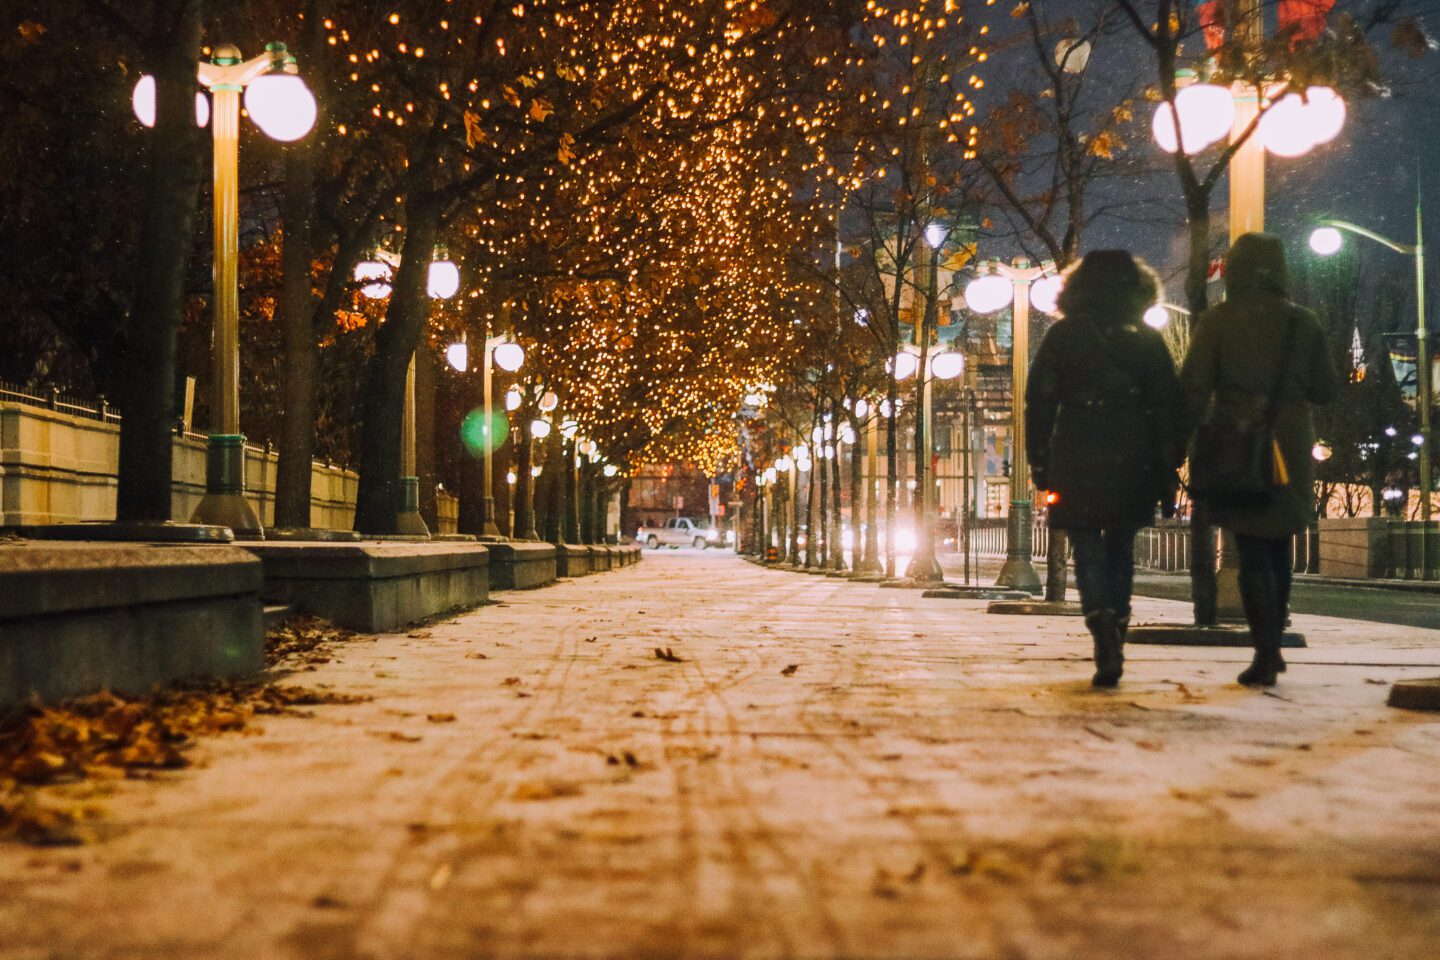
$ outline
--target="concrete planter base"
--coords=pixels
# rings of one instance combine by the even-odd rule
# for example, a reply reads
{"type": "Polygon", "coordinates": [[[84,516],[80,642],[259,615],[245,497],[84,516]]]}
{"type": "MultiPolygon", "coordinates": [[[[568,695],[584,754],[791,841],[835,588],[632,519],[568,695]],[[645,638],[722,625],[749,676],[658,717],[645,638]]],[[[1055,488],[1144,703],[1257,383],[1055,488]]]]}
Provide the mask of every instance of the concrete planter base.
{"type": "MultiPolygon", "coordinates": [[[[1211,627],[1177,624],[1151,624],[1147,625],[1132,625],[1126,636],[1126,643],[1187,646],[1252,647],[1252,641],[1247,628],[1219,626],[1211,627]]],[[[1305,648],[1307,644],[1302,634],[1288,631],[1283,636],[1282,648],[1305,648]]]]}
{"type": "Polygon", "coordinates": [[[185,678],[242,676],[263,667],[264,623],[260,598],[261,566],[247,551],[228,546],[172,546],[21,542],[0,547],[0,710],[34,697],[50,700],[107,689],[125,693],[140,693],[185,678]]]}
{"type": "Polygon", "coordinates": [[[555,546],[556,575],[560,577],[583,577],[594,573],[596,557],[592,555],[592,548],[585,545],[564,544],[555,546]]]}
{"type": "Polygon", "coordinates": [[[554,582],[557,576],[557,551],[553,544],[524,541],[511,541],[503,543],[492,543],[485,546],[490,554],[490,585],[493,590],[532,589],[554,582]]]}
{"type": "Polygon", "coordinates": [[[990,603],[987,608],[987,613],[1005,615],[1079,616],[1084,615],[1079,603],[1063,601],[1049,601],[1029,599],[1004,599],[990,603]]]}
{"type": "Polygon", "coordinates": [[[1029,594],[1000,587],[971,585],[946,586],[925,590],[922,596],[926,598],[986,601],[1022,601],[1028,598],[1029,594]]]}
{"type": "Polygon", "coordinates": [[[245,545],[264,565],[264,599],[289,605],[300,611],[324,617],[348,628],[368,632],[384,632],[453,609],[475,607],[487,601],[489,589],[489,555],[487,548],[474,543],[417,543],[368,541],[354,544],[332,543],[265,542],[245,545]]]}
{"type": "Polygon", "coordinates": [[[1387,705],[1395,708],[1428,711],[1440,711],[1440,677],[1397,681],[1392,685],[1387,701],[1387,705]]]}

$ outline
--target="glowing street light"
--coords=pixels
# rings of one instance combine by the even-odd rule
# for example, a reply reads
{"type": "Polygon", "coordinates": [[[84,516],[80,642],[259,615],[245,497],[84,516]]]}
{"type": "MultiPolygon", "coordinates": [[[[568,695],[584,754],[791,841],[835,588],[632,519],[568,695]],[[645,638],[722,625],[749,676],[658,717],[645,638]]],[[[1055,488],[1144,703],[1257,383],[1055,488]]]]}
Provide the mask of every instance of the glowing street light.
{"type": "MultiPolygon", "coordinates": [[[[1381,244],[1391,250],[1412,257],[1415,262],[1416,292],[1417,390],[1417,404],[1421,430],[1411,439],[1418,447],[1422,533],[1420,540],[1420,568],[1422,572],[1429,569],[1427,565],[1428,526],[1432,518],[1432,492],[1433,436],[1431,426],[1432,389],[1430,356],[1425,314],[1425,266],[1423,239],[1422,200],[1418,182],[1415,213],[1415,242],[1411,244],[1400,243],[1368,229],[1346,221],[1327,219],[1310,235],[1310,246],[1317,254],[1328,255],[1338,252],[1343,245],[1342,231],[1364,237],[1381,244]]],[[[1396,436],[1394,427],[1386,429],[1387,436],[1396,436]]]]}
{"type": "Polygon", "coordinates": [[[455,371],[463,373],[468,371],[469,351],[465,333],[463,331],[461,339],[447,347],[445,353],[447,362],[455,371]]]}
{"type": "Polygon", "coordinates": [[[1030,303],[1033,308],[1049,315],[1056,315],[1058,311],[1058,300],[1063,287],[1063,279],[1058,275],[1053,274],[1043,277],[1031,284],[1029,293],[1030,303]]]}
{"type": "Polygon", "coordinates": [[[1329,256],[1338,253],[1343,247],[1343,237],[1340,231],[1333,227],[1322,227],[1313,231],[1309,239],[1309,244],[1313,252],[1322,256],[1329,256]]]}
{"type": "Polygon", "coordinates": [[[1176,93],[1173,113],[1169,101],[1157,105],[1152,124],[1152,132],[1156,141],[1166,152],[1173,153],[1180,149],[1180,139],[1183,138],[1185,153],[1191,155],[1199,153],[1211,145],[1223,139],[1230,133],[1236,114],[1235,102],[1229,89],[1209,83],[1191,83],[1176,93]],[[1177,136],[1175,113],[1179,114],[1179,131],[1177,136]]]}
{"type": "MultiPolygon", "coordinates": [[[[207,446],[206,493],[191,518],[192,522],[232,527],[237,536],[263,538],[263,525],[244,493],[244,437],[240,434],[239,397],[238,217],[238,147],[241,91],[246,91],[246,107],[253,122],[274,139],[293,140],[305,135],[315,123],[315,100],[297,74],[296,62],[283,44],[273,43],[260,55],[245,62],[234,45],[218,45],[211,61],[197,63],[197,81],[211,92],[213,108],[197,93],[196,120],[202,127],[210,119],[213,143],[214,251],[214,328],[212,356],[212,421],[207,446]],[[278,82],[285,95],[279,98],[272,96],[278,82]]],[[[132,105],[141,124],[152,127],[156,119],[156,82],[153,76],[141,76],[133,92],[132,105]]]]}
{"type": "Polygon", "coordinates": [[[434,299],[448,299],[452,297],[459,291],[461,279],[458,265],[447,259],[436,259],[429,266],[427,281],[427,294],[434,299]]]}
{"type": "Polygon", "coordinates": [[[964,372],[964,354],[952,351],[945,351],[935,355],[931,361],[931,370],[934,377],[943,380],[953,380],[964,372]]]}
{"type": "Polygon", "coordinates": [[[918,359],[914,354],[902,350],[896,354],[892,363],[894,375],[897,380],[906,380],[917,372],[919,363],[918,359]]]}
{"type": "Polygon", "coordinates": [[[492,353],[495,364],[505,371],[510,372],[515,372],[519,370],[525,361],[525,350],[517,343],[501,339],[493,347],[492,353]]]}
{"type": "MultiPolygon", "coordinates": [[[[504,442],[509,427],[502,422],[500,431],[496,430],[493,411],[492,364],[508,372],[516,372],[523,364],[525,355],[522,347],[502,336],[485,336],[481,364],[481,381],[482,403],[478,436],[466,430],[463,435],[468,449],[479,447],[483,464],[482,475],[483,492],[481,537],[488,539],[499,539],[501,535],[496,519],[492,487],[494,449],[504,442]]],[[[446,357],[452,368],[461,373],[468,372],[470,356],[466,334],[462,331],[461,340],[446,347],[446,357]]],[[[506,410],[511,411],[518,409],[524,398],[513,385],[505,398],[506,410]]]]}
{"type": "Polygon", "coordinates": [[[996,581],[997,585],[1034,592],[1040,589],[1040,581],[1031,559],[1033,504],[1030,495],[1025,432],[1025,396],[1028,373],[1029,345],[1029,313],[1032,302],[1031,287],[1054,273],[1054,265],[1047,262],[1032,266],[1027,258],[1017,257],[1009,264],[994,262],[988,266],[989,271],[970,283],[964,293],[968,304],[978,312],[994,312],[1008,305],[1012,306],[1012,353],[1011,500],[1007,523],[1007,557],[996,581]]]}

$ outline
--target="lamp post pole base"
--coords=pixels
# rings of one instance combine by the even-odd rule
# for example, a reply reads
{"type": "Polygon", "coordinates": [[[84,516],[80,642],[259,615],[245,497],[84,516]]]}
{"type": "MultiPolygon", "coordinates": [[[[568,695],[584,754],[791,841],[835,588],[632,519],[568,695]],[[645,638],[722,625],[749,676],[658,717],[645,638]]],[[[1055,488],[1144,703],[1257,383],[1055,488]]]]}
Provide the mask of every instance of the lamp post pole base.
{"type": "Polygon", "coordinates": [[[1028,500],[1011,501],[1007,533],[1007,550],[1006,559],[996,581],[996,586],[1036,593],[1040,593],[1042,584],[1032,562],[1032,503],[1028,500]]]}
{"type": "Polygon", "coordinates": [[[419,487],[419,477],[400,477],[400,503],[396,518],[396,533],[401,536],[430,539],[431,533],[419,511],[418,493],[419,487]]]}
{"type": "Polygon", "coordinates": [[[495,501],[493,497],[488,495],[483,498],[483,508],[484,520],[480,537],[497,541],[504,539],[502,534],[495,520],[495,501]]]}
{"type": "Polygon", "coordinates": [[[943,582],[943,572],[931,550],[920,549],[916,551],[907,567],[905,574],[906,579],[915,583],[932,584],[938,584],[943,582]]]}
{"type": "Polygon", "coordinates": [[[237,539],[264,539],[263,526],[256,511],[244,495],[244,437],[237,434],[211,434],[208,438],[206,457],[206,493],[192,515],[190,523],[230,527],[237,539]]]}

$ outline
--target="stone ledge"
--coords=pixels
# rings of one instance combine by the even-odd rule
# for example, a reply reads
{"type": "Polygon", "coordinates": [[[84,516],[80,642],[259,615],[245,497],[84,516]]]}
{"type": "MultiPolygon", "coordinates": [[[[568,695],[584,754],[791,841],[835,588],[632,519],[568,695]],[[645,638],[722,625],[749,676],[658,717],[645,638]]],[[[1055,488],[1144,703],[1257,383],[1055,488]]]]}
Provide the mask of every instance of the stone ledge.
{"type": "Polygon", "coordinates": [[[290,605],[301,611],[330,619],[348,628],[368,632],[389,631],[450,610],[479,606],[489,598],[491,549],[476,543],[449,543],[368,541],[359,543],[258,542],[244,546],[264,563],[263,597],[268,601],[290,605]]]}
{"type": "Polygon", "coordinates": [[[274,576],[303,576],[310,579],[352,579],[358,577],[379,578],[466,568],[485,563],[489,556],[489,546],[471,542],[402,541],[363,541],[356,543],[332,542],[270,541],[246,543],[244,547],[264,561],[267,580],[274,576]]]}
{"type": "Polygon", "coordinates": [[[590,546],[571,544],[554,545],[557,577],[578,577],[590,575],[595,572],[594,559],[590,546]]]}
{"type": "Polygon", "coordinates": [[[547,585],[557,578],[557,551],[553,544],[525,541],[486,543],[486,547],[490,552],[490,572],[491,588],[496,590],[531,589],[547,585]]]}
{"type": "Polygon", "coordinates": [[[0,709],[35,696],[49,701],[106,688],[125,693],[142,693],[154,687],[191,677],[240,676],[263,667],[264,629],[260,598],[261,564],[245,551],[229,546],[190,547],[161,545],[22,542],[0,547],[0,709]]]}
{"type": "Polygon", "coordinates": [[[0,623],[22,618],[101,609],[114,609],[224,595],[259,594],[262,568],[247,552],[228,545],[105,544],[59,541],[24,541],[0,548],[0,623]]]}

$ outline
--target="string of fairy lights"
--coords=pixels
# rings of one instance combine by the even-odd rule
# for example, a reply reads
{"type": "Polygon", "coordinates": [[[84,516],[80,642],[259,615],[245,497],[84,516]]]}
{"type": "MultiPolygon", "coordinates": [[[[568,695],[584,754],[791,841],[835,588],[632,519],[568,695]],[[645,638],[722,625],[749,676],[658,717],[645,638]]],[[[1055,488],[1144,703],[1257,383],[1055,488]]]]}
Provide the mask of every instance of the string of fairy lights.
{"type": "Polygon", "coordinates": [[[530,0],[501,4],[471,0],[414,0],[391,8],[351,3],[324,21],[330,73],[343,87],[328,113],[333,133],[388,164],[390,183],[422,182],[449,202],[446,235],[451,257],[462,261],[471,291],[458,308],[436,308],[436,329],[454,326],[467,310],[498,316],[502,298],[516,307],[507,313],[527,353],[527,374],[565,396],[565,416],[629,467],[660,460],[690,460],[711,475],[734,462],[739,451],[732,417],[753,385],[783,379],[799,352],[796,323],[832,310],[823,282],[795,264],[823,249],[834,233],[834,194],[859,188],[866,165],[904,128],[929,125],[969,154],[978,137],[970,94],[984,83],[971,69],[986,58],[957,0],[868,1],[858,24],[841,23],[828,5],[794,0],[530,0]]]}

